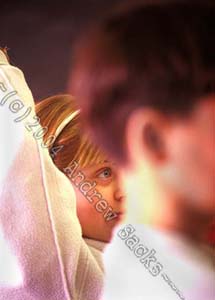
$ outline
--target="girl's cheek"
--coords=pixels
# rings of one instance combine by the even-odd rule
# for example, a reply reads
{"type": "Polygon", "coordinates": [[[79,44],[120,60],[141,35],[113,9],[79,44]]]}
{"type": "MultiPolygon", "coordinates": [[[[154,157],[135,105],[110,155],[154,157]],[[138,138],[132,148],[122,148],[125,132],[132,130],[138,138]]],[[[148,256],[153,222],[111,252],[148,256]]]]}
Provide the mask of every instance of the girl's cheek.
{"type": "Polygon", "coordinates": [[[114,196],[114,186],[113,184],[109,184],[106,186],[98,186],[97,190],[98,190],[104,200],[105,199],[108,203],[110,206],[113,198],[114,198],[113,194],[114,196]]]}
{"type": "Polygon", "coordinates": [[[95,182],[96,181],[98,186],[105,187],[106,187],[110,186],[113,182],[113,178],[111,177],[107,179],[103,179],[95,178],[95,182]]]}

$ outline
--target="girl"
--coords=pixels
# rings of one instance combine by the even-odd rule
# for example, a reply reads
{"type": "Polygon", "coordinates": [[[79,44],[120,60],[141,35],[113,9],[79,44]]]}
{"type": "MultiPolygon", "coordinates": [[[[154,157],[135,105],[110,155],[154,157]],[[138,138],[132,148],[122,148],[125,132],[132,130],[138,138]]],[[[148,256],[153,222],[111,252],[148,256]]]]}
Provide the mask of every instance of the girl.
{"type": "Polygon", "coordinates": [[[54,138],[49,146],[49,152],[56,166],[70,178],[76,192],[77,206],[77,212],[79,220],[81,224],[83,236],[90,239],[96,240],[98,245],[101,242],[108,242],[110,241],[113,228],[119,221],[122,218],[123,210],[122,206],[123,202],[123,195],[119,188],[115,166],[89,139],[85,133],[81,132],[80,119],[80,110],[77,109],[74,98],[69,95],[56,95],[42,101],[36,105],[36,112],[41,124],[45,130],[44,141],[46,144],[52,135],[54,138]],[[85,194],[81,187],[86,181],[91,182],[87,185],[94,188],[84,188],[85,194]]]}

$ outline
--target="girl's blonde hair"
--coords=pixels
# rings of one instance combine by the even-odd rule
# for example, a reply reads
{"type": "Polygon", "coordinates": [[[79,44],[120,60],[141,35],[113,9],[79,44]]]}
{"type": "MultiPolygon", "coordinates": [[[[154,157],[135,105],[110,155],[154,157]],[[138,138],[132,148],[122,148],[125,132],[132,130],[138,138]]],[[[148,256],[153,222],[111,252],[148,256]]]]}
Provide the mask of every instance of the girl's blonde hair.
{"type": "Polygon", "coordinates": [[[47,128],[43,138],[45,145],[51,135],[53,137],[53,141],[48,148],[55,164],[61,171],[70,165],[75,161],[79,164],[80,167],[84,167],[88,165],[101,162],[107,159],[100,149],[95,145],[93,143],[86,134],[81,131],[80,114],[74,99],[71,95],[61,94],[47,98],[36,104],[36,113],[39,118],[40,123],[42,127],[47,128]],[[61,126],[66,119],[69,119],[72,114],[75,116],[63,127],[61,126]],[[61,129],[59,133],[60,126],[61,129]]]}

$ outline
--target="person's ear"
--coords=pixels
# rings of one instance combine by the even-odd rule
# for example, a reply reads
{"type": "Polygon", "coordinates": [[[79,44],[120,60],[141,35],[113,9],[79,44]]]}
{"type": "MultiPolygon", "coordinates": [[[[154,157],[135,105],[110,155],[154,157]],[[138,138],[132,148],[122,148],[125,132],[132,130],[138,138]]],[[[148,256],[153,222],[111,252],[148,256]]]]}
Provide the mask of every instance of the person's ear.
{"type": "Polygon", "coordinates": [[[154,163],[161,163],[165,159],[166,155],[165,143],[166,123],[165,118],[162,114],[151,109],[138,109],[133,112],[129,118],[127,123],[126,130],[126,142],[128,153],[128,157],[131,164],[139,163],[141,160],[145,159],[149,160],[154,163]]]}

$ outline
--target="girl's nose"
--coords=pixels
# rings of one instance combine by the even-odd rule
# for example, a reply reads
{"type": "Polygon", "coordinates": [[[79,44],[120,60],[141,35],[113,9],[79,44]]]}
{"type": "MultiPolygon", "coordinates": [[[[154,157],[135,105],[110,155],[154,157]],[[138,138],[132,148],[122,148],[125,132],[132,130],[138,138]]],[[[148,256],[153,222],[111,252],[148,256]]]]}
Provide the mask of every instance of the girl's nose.
{"type": "Polygon", "coordinates": [[[121,202],[125,200],[125,196],[122,190],[123,189],[117,188],[117,190],[115,192],[114,197],[116,201],[120,201],[121,202]]]}

